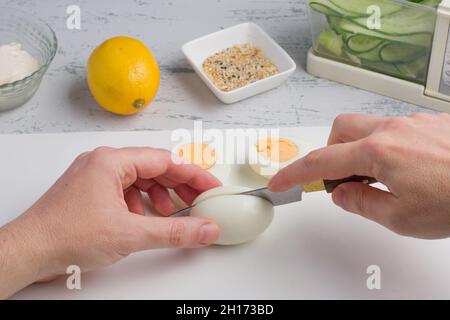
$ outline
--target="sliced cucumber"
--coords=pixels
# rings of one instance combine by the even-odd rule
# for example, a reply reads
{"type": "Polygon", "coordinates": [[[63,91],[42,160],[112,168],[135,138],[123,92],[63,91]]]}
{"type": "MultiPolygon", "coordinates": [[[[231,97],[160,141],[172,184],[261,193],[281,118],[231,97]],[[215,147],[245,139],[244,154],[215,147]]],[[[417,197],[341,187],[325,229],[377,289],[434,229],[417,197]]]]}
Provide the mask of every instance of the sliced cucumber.
{"type": "Polygon", "coordinates": [[[377,47],[369,51],[362,53],[356,54],[356,56],[362,60],[367,61],[376,62],[380,62],[382,61],[380,57],[380,47],[377,47]]]}
{"type": "Polygon", "coordinates": [[[334,30],[330,29],[321,33],[320,37],[319,38],[319,44],[324,48],[330,52],[338,56],[342,55],[342,51],[343,43],[342,39],[334,30]]]}
{"type": "Polygon", "coordinates": [[[385,41],[381,39],[368,36],[359,34],[355,34],[357,35],[352,35],[348,36],[345,40],[347,47],[352,51],[356,53],[362,53],[370,51],[374,49],[384,42],[385,41]]]}
{"type": "Polygon", "coordinates": [[[412,62],[408,63],[397,64],[396,66],[400,73],[406,77],[414,79],[425,80],[424,77],[426,76],[426,72],[428,65],[428,57],[425,56],[412,62]]]}
{"type": "Polygon", "coordinates": [[[337,28],[345,32],[357,34],[361,34],[377,38],[399,42],[428,47],[431,45],[432,37],[432,33],[421,33],[409,35],[400,35],[380,34],[377,30],[373,30],[367,29],[358,24],[346,19],[341,18],[337,23],[337,28]]]}
{"type": "Polygon", "coordinates": [[[389,0],[328,0],[336,6],[348,12],[351,12],[357,15],[361,15],[365,16],[369,15],[368,8],[374,5],[379,7],[381,12],[382,16],[395,12],[401,9],[402,5],[395,1],[389,0]]]}
{"type": "Polygon", "coordinates": [[[441,0],[308,0],[311,9],[325,15],[328,23],[326,29],[319,37],[315,49],[326,56],[378,72],[424,84],[426,80],[430,52],[437,14],[435,8],[440,4],[441,0]],[[373,18],[368,10],[371,5],[378,6],[381,10],[380,29],[372,29],[368,22],[368,18],[373,18]]]}
{"type": "MultiPolygon", "coordinates": [[[[423,8],[409,7],[405,7],[400,10],[392,14],[381,17],[380,24],[380,29],[374,30],[380,33],[395,36],[411,35],[419,33],[431,33],[434,31],[435,19],[435,11],[430,9],[424,10],[423,8]]],[[[351,20],[355,23],[367,29],[368,21],[368,17],[361,17],[351,20]]]]}
{"type": "Polygon", "coordinates": [[[332,10],[329,6],[324,5],[320,3],[314,2],[312,2],[308,5],[315,11],[323,14],[327,16],[343,16],[337,11],[332,10]]]}
{"type": "Polygon", "coordinates": [[[380,57],[381,61],[394,64],[405,63],[409,63],[422,57],[426,55],[427,51],[426,48],[411,45],[407,45],[398,43],[387,43],[382,45],[379,52],[380,57]]]}
{"type": "Polygon", "coordinates": [[[335,5],[329,0],[313,0],[309,2],[309,6],[314,10],[320,13],[324,14],[328,16],[351,17],[356,17],[367,16],[367,14],[362,15],[352,12],[347,11],[335,5]]]}
{"type": "Polygon", "coordinates": [[[338,34],[343,34],[346,32],[340,28],[340,22],[341,18],[339,17],[331,16],[327,16],[328,25],[329,25],[331,29],[332,29],[338,34]]]}
{"type": "Polygon", "coordinates": [[[381,62],[363,61],[363,65],[367,68],[371,70],[373,70],[377,72],[381,72],[387,74],[395,76],[399,76],[399,72],[396,66],[392,64],[381,62]]]}
{"type": "Polygon", "coordinates": [[[362,62],[360,58],[353,54],[347,51],[345,51],[346,54],[354,64],[358,65],[362,65],[362,62]]]}

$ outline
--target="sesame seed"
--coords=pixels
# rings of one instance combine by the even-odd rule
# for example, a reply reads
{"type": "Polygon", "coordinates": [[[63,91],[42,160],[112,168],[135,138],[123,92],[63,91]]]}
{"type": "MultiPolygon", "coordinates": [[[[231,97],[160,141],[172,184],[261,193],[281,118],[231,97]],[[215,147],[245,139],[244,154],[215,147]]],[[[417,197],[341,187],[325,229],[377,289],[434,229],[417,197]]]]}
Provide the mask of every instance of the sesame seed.
{"type": "Polygon", "coordinates": [[[242,45],[236,45],[214,54],[206,59],[203,64],[203,69],[216,87],[223,91],[231,91],[262,79],[266,78],[279,72],[278,68],[268,59],[265,57],[264,53],[261,49],[257,48],[250,44],[244,44],[242,45]]]}

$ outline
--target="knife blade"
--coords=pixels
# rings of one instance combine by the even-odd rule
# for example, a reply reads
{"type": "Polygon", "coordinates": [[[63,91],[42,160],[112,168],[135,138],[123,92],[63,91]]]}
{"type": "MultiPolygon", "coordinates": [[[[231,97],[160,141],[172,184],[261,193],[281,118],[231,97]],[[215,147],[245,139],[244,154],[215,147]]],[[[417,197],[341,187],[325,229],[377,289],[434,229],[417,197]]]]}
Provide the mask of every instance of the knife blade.
{"type": "MultiPolygon", "coordinates": [[[[379,182],[375,179],[370,177],[353,175],[355,176],[334,180],[321,180],[302,186],[297,186],[285,192],[272,192],[266,187],[256,189],[236,194],[239,195],[248,195],[260,197],[270,202],[274,206],[278,206],[301,201],[303,193],[308,193],[321,191],[325,191],[328,193],[332,193],[336,187],[344,183],[351,182],[357,182],[369,184],[379,182]]],[[[179,217],[188,216],[193,206],[189,206],[174,213],[171,217],[179,217]]]]}

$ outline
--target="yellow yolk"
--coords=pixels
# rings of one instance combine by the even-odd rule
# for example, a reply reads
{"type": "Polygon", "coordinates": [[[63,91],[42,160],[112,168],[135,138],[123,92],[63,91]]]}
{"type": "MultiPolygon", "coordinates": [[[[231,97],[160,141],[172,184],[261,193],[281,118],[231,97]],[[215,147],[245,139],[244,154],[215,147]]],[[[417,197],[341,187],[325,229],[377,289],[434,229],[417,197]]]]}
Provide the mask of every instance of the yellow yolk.
{"type": "Polygon", "coordinates": [[[278,139],[267,139],[258,141],[257,146],[256,144],[257,151],[269,160],[279,162],[283,162],[291,160],[299,154],[299,148],[293,141],[283,138],[278,139]]]}
{"type": "Polygon", "coordinates": [[[179,150],[179,156],[183,158],[184,160],[201,168],[207,170],[213,167],[216,162],[216,158],[215,149],[207,144],[193,143],[195,144],[187,144],[183,146],[179,150]]]}

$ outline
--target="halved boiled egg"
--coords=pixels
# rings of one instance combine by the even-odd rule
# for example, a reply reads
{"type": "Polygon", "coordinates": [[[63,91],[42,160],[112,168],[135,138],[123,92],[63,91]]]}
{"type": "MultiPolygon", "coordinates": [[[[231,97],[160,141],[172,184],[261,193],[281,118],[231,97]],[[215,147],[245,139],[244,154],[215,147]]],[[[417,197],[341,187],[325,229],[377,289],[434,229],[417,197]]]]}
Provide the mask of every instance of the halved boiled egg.
{"type": "Polygon", "coordinates": [[[214,244],[225,245],[233,245],[251,241],[265,231],[272,221],[274,212],[272,204],[266,200],[255,196],[247,195],[240,195],[239,193],[252,190],[246,187],[234,186],[223,186],[205,192],[196,198],[193,203],[193,207],[191,211],[191,216],[207,218],[215,221],[221,230],[219,239],[214,244]]]}
{"type": "Polygon", "coordinates": [[[217,163],[217,153],[214,147],[208,144],[202,143],[190,143],[184,145],[180,147],[178,151],[178,155],[187,162],[195,165],[203,169],[208,171],[219,179],[223,184],[228,179],[230,172],[230,167],[225,164],[221,164],[217,163]]]}
{"type": "Polygon", "coordinates": [[[249,165],[256,173],[268,179],[274,176],[278,171],[304,156],[309,152],[309,148],[304,144],[299,143],[296,139],[290,138],[284,138],[267,138],[258,140],[254,145],[252,151],[254,156],[249,157],[249,165]]]}

